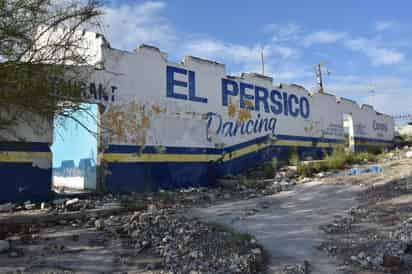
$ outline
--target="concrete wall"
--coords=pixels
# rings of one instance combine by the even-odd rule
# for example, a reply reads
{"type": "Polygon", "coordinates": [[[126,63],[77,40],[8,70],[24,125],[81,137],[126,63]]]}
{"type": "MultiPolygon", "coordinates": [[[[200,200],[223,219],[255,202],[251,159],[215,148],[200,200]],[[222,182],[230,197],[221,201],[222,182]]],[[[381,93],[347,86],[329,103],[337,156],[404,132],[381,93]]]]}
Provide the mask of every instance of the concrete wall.
{"type": "Polygon", "coordinates": [[[273,157],[286,158],[293,147],[297,147],[300,154],[307,157],[320,157],[324,152],[343,142],[343,113],[351,114],[354,126],[355,149],[361,150],[371,146],[388,146],[392,142],[394,123],[389,116],[375,112],[371,106],[360,106],[355,102],[328,94],[311,94],[301,87],[294,85],[273,86],[271,77],[246,72],[240,76],[227,76],[224,64],[192,57],[185,57],[181,64],[167,61],[167,55],[156,48],[143,46],[133,52],[126,52],[109,48],[103,50],[104,70],[96,72],[92,80],[93,85],[101,87],[101,92],[91,89],[92,97],[106,105],[106,110],[102,117],[102,123],[107,130],[102,132],[104,148],[100,156],[108,171],[105,181],[106,186],[110,191],[119,192],[154,190],[161,188],[179,187],[210,184],[216,176],[237,173],[250,166],[273,157]]]}
{"type": "MultiPolygon", "coordinates": [[[[2,188],[0,192],[0,202],[17,201],[23,202],[28,200],[35,201],[49,200],[51,192],[52,170],[50,145],[52,141],[52,121],[48,121],[37,118],[31,114],[20,111],[20,115],[27,116],[24,122],[15,127],[0,131],[0,180],[2,188]]],[[[4,112],[0,115],[6,115],[4,112]]]]}
{"type": "MultiPolygon", "coordinates": [[[[353,101],[328,94],[311,94],[301,87],[294,85],[273,85],[272,78],[252,73],[244,73],[239,76],[228,76],[224,65],[211,61],[188,56],[180,63],[169,62],[166,54],[151,46],[142,46],[134,52],[126,52],[110,48],[104,37],[91,33],[85,33],[86,40],[92,47],[89,56],[94,56],[89,63],[96,68],[91,78],[86,92],[89,99],[105,107],[100,117],[102,126],[100,150],[97,164],[102,166],[103,188],[113,192],[146,191],[167,188],[206,185],[213,183],[216,177],[237,173],[260,162],[274,158],[286,159],[292,149],[297,148],[300,156],[316,158],[344,142],[343,114],[350,114],[353,120],[355,148],[360,150],[373,146],[389,146],[393,138],[394,122],[389,116],[375,112],[371,106],[360,106],[353,101]]],[[[37,124],[47,127],[40,134],[27,125],[21,124],[16,130],[23,139],[16,139],[10,134],[0,146],[0,171],[8,191],[0,193],[0,201],[10,200],[45,199],[49,193],[51,181],[50,156],[49,145],[52,141],[51,121],[42,121],[37,124]]]]}

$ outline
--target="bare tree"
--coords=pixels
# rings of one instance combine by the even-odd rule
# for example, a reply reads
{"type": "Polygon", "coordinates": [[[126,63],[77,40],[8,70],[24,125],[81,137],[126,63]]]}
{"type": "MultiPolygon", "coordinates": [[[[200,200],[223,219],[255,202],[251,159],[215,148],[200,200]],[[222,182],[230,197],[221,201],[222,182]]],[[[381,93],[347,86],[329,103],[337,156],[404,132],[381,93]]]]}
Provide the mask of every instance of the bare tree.
{"type": "Polygon", "coordinates": [[[85,88],[84,84],[92,70],[90,66],[96,58],[90,54],[90,45],[85,42],[83,29],[94,27],[98,24],[98,18],[101,13],[99,3],[95,0],[84,1],[70,0],[65,1],[49,0],[0,0],[0,131],[10,129],[22,122],[36,127],[33,119],[46,119],[51,122],[52,117],[67,117],[76,120],[74,113],[81,111],[87,111],[82,104],[85,100],[84,93],[85,88]]]}

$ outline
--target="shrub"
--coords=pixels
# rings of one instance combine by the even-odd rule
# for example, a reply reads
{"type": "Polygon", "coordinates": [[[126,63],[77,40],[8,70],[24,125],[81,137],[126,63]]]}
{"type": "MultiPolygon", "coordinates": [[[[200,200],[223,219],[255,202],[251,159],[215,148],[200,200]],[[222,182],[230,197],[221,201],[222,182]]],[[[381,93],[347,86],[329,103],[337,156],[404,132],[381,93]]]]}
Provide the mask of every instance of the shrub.
{"type": "Polygon", "coordinates": [[[273,178],[275,173],[277,169],[277,162],[276,158],[273,158],[272,161],[268,161],[263,163],[262,167],[264,176],[266,178],[273,178]]]}
{"type": "Polygon", "coordinates": [[[338,147],[333,150],[332,154],[325,157],[323,161],[312,162],[306,163],[298,163],[297,167],[297,171],[301,176],[309,177],[316,173],[329,170],[337,170],[345,168],[347,165],[360,164],[371,161],[376,161],[378,157],[377,155],[367,152],[354,153],[345,151],[345,147],[338,147]]]}
{"type": "Polygon", "coordinates": [[[293,147],[290,151],[288,159],[288,163],[291,165],[298,165],[299,161],[300,161],[297,147],[293,147]]]}

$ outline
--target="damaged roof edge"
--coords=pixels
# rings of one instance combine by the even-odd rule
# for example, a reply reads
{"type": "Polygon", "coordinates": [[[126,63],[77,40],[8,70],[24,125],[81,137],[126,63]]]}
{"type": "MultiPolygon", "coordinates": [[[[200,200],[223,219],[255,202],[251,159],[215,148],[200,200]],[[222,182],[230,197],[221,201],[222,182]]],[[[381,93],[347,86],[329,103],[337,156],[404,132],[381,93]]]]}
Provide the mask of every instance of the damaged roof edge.
{"type": "MultiPolygon", "coordinates": [[[[273,83],[274,77],[255,72],[241,72],[240,75],[230,75],[226,73],[226,65],[216,61],[190,55],[186,55],[181,62],[176,64],[184,66],[188,66],[190,60],[191,61],[202,64],[211,65],[214,67],[220,67],[224,72],[225,77],[235,80],[245,80],[246,77],[249,80],[253,80],[253,78],[262,80],[266,81],[272,85],[275,89],[276,87],[273,83]]],[[[333,96],[337,103],[345,102],[350,103],[356,105],[360,109],[367,109],[368,107],[374,110],[373,106],[367,105],[361,105],[357,102],[353,100],[346,98],[337,96],[333,94],[328,93],[310,92],[304,87],[298,84],[292,83],[290,84],[280,83],[277,88],[283,89],[291,88],[295,88],[307,93],[309,97],[310,96],[333,96]]],[[[134,52],[135,54],[143,52],[147,50],[152,52],[156,52],[163,58],[166,63],[174,63],[168,60],[168,54],[162,51],[157,47],[152,45],[146,44],[141,44],[134,52]]],[[[119,51],[133,54],[133,52],[112,48],[111,48],[109,43],[107,42],[108,48],[111,50],[119,51]]],[[[375,112],[380,115],[391,116],[384,114],[375,112]]],[[[103,41],[107,41],[104,36],[102,35],[103,41]]],[[[95,37],[99,37],[97,33],[95,37]]]]}

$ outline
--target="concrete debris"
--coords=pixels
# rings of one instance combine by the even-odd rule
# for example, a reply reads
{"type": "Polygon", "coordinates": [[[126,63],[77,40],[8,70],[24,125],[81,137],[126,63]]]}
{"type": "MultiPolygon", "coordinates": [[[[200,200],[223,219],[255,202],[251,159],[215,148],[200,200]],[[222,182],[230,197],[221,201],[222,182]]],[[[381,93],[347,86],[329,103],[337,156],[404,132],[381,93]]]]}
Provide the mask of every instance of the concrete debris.
{"type": "MultiPolygon", "coordinates": [[[[184,213],[176,208],[162,208],[157,204],[148,204],[146,209],[133,212],[126,212],[106,218],[96,218],[91,215],[86,215],[82,218],[69,221],[61,220],[58,224],[68,230],[74,227],[88,231],[85,235],[74,234],[64,242],[60,240],[41,240],[33,232],[41,228],[43,224],[32,228],[32,234],[15,232],[13,237],[8,238],[19,245],[19,249],[11,249],[8,241],[4,240],[0,241],[0,252],[7,252],[8,258],[25,256],[27,261],[27,272],[32,267],[30,262],[34,263],[45,256],[41,254],[46,254],[50,257],[72,253],[76,248],[70,247],[70,245],[91,234],[90,229],[94,229],[96,234],[88,242],[89,247],[108,246],[114,241],[120,241],[123,249],[122,253],[134,251],[135,256],[147,256],[142,254],[153,254],[153,256],[160,257],[161,261],[144,264],[143,270],[149,273],[258,273],[263,269],[264,259],[263,251],[256,241],[245,235],[228,230],[221,227],[204,223],[197,219],[186,217],[184,213]],[[32,255],[33,250],[27,244],[37,243],[43,241],[42,253],[37,256],[32,255]]],[[[52,263],[44,263],[49,268],[53,268],[52,263]]],[[[126,260],[123,255],[118,260],[126,260]]],[[[75,270],[77,266],[71,266],[71,270],[75,270]]],[[[5,259],[0,256],[0,262],[5,259]]],[[[62,234],[67,235],[68,231],[62,234]]],[[[81,199],[75,203],[80,203],[81,199]]],[[[83,264],[79,262],[79,267],[83,264]]]]}
{"type": "MultiPolygon", "coordinates": [[[[69,198],[62,196],[52,201],[36,204],[29,201],[22,204],[0,204],[0,273],[3,262],[13,264],[8,260],[23,258],[28,267],[22,267],[22,272],[28,272],[37,267],[36,263],[50,257],[51,262],[44,262],[44,272],[62,271],[62,266],[53,266],[53,256],[69,256],[76,253],[76,260],[81,260],[82,254],[89,254],[83,248],[100,248],[105,251],[119,248],[108,261],[115,262],[116,269],[101,268],[102,272],[129,272],[124,267],[132,265],[141,258],[151,257],[147,262],[139,263],[139,273],[261,273],[265,264],[265,252],[254,237],[240,234],[216,224],[208,224],[195,218],[188,213],[192,207],[208,207],[212,204],[242,200],[248,200],[249,206],[242,210],[239,218],[251,219],[280,205],[265,197],[256,202],[252,199],[292,190],[297,185],[312,182],[313,178],[303,178],[298,175],[295,167],[286,167],[273,174],[272,170],[253,169],[240,176],[221,179],[216,186],[209,188],[200,187],[177,190],[162,190],[157,193],[137,193],[99,196],[85,195],[69,198]],[[119,206],[114,210],[98,215],[99,210],[110,209],[112,205],[119,206]],[[39,222],[32,222],[37,214],[44,216],[39,222]],[[19,220],[5,225],[6,218],[19,220]],[[55,235],[64,235],[64,240],[55,235]],[[41,254],[32,252],[41,249],[41,254]]],[[[365,176],[348,176],[348,169],[340,173],[325,171],[313,175],[320,184],[345,181],[349,185],[362,185],[356,205],[335,215],[333,220],[319,226],[327,240],[319,245],[318,249],[342,261],[344,265],[355,269],[353,273],[360,273],[359,268],[386,272],[390,269],[408,269],[412,269],[412,221],[408,204],[412,203],[411,173],[402,171],[410,169],[409,151],[400,150],[383,155],[379,163],[368,167],[356,167],[349,170],[350,175],[371,173],[365,176]],[[391,164],[383,163],[389,159],[391,164]]],[[[316,262],[311,260],[312,266],[302,258],[303,263],[283,265],[277,273],[304,274],[316,268],[316,262]]],[[[82,272],[78,265],[70,266],[69,272],[82,272]]]]}
{"type": "Polygon", "coordinates": [[[167,271],[175,272],[189,273],[192,271],[200,271],[199,274],[206,270],[212,273],[253,273],[256,271],[254,263],[262,261],[262,252],[257,252],[257,246],[247,241],[236,242],[228,240],[226,231],[220,231],[199,221],[187,218],[170,210],[162,209],[154,211],[148,211],[140,213],[136,213],[129,217],[122,218],[116,220],[117,226],[117,233],[123,236],[127,236],[131,238],[128,244],[133,245],[139,250],[149,248],[164,259],[164,266],[167,271]]]}
{"type": "Polygon", "coordinates": [[[97,219],[99,220],[95,220],[94,225],[97,230],[102,230],[104,227],[104,221],[101,219],[97,219]]]}
{"type": "MultiPolygon", "coordinates": [[[[368,270],[372,273],[409,273],[412,268],[412,219],[410,215],[410,205],[412,201],[412,190],[410,186],[412,175],[410,168],[412,163],[408,158],[408,151],[397,150],[383,155],[381,159],[382,164],[373,169],[372,173],[383,173],[375,177],[346,177],[345,180],[355,182],[363,187],[357,198],[359,205],[348,210],[346,216],[336,216],[334,220],[320,227],[327,235],[327,240],[317,247],[331,256],[342,260],[346,266],[351,267],[352,273],[358,273],[363,269],[368,270]]],[[[371,167],[353,169],[348,174],[352,175],[366,172],[371,173],[371,167]]]]}
{"type": "Polygon", "coordinates": [[[308,261],[304,260],[305,261],[301,264],[285,265],[284,265],[281,270],[279,270],[275,271],[275,274],[307,274],[311,273],[310,269],[310,265],[308,261]]]}
{"type": "Polygon", "coordinates": [[[4,240],[0,240],[0,253],[3,253],[9,250],[10,249],[10,245],[8,241],[4,240]]]}
{"type": "Polygon", "coordinates": [[[0,204],[0,213],[5,213],[14,211],[15,207],[15,205],[11,203],[8,203],[4,204],[0,204]]]}
{"type": "Polygon", "coordinates": [[[66,208],[71,208],[75,205],[79,203],[80,200],[78,198],[74,198],[74,199],[67,200],[65,203],[66,208]]]}
{"type": "Polygon", "coordinates": [[[35,203],[31,203],[31,201],[26,201],[24,204],[24,209],[28,210],[32,210],[36,208],[36,204],[35,203]]]}

